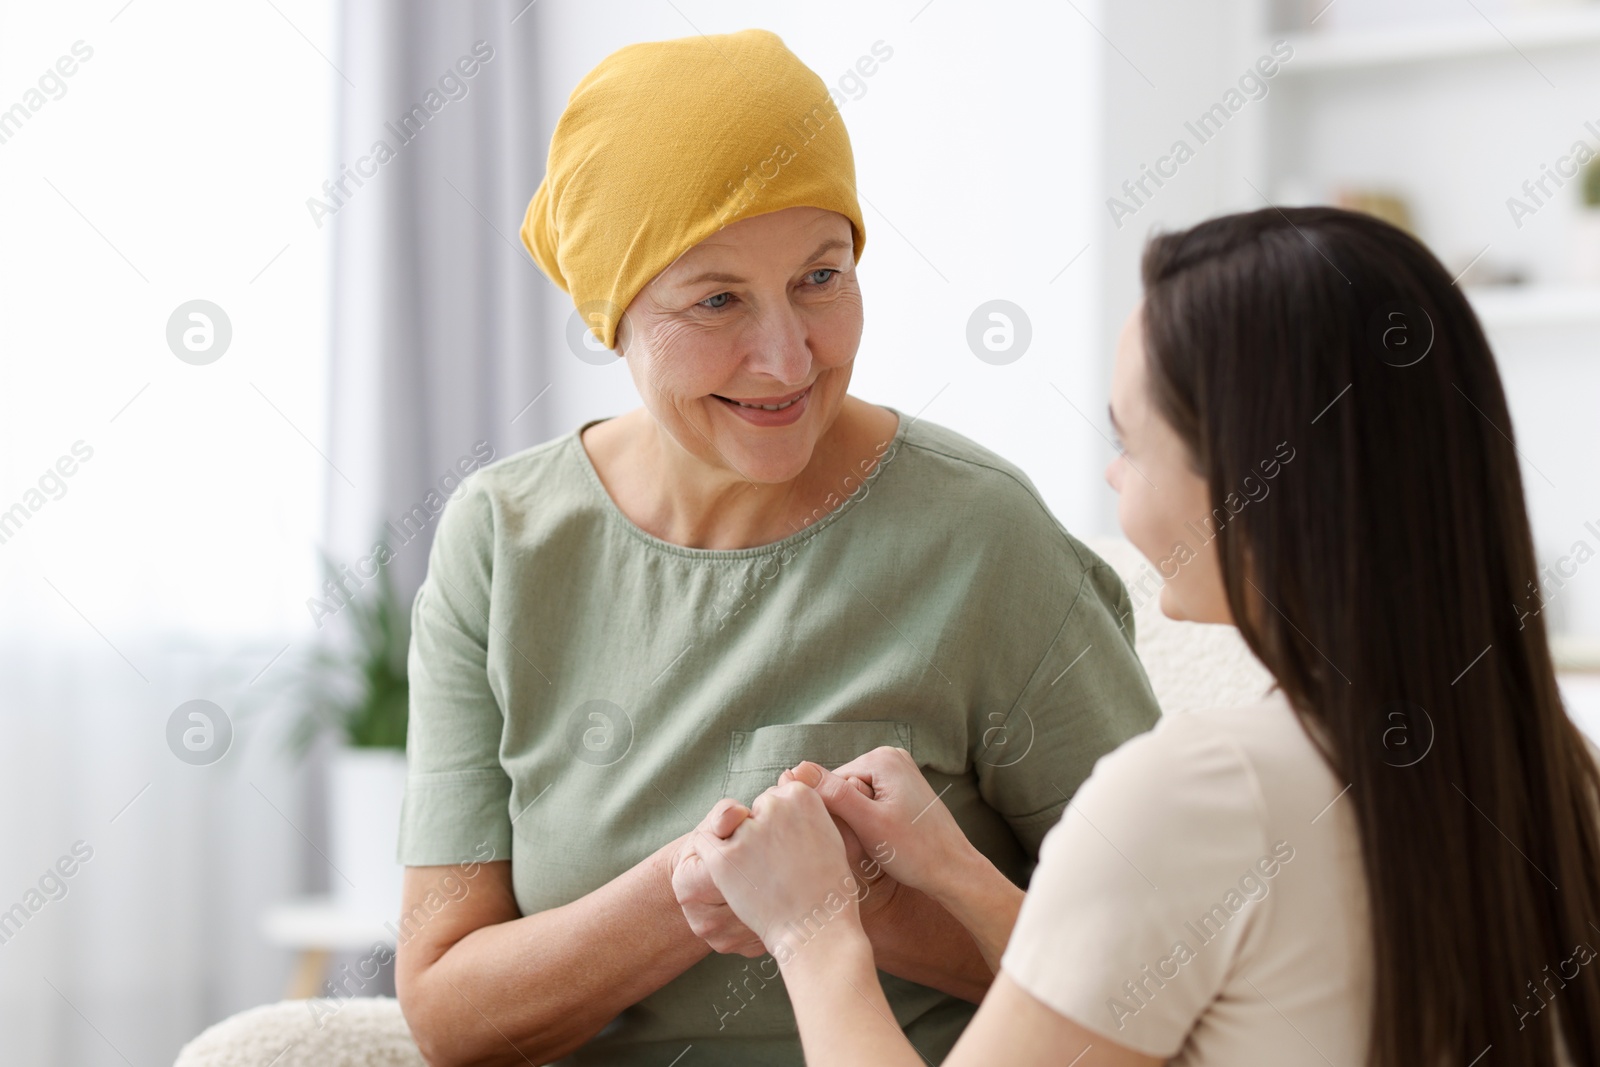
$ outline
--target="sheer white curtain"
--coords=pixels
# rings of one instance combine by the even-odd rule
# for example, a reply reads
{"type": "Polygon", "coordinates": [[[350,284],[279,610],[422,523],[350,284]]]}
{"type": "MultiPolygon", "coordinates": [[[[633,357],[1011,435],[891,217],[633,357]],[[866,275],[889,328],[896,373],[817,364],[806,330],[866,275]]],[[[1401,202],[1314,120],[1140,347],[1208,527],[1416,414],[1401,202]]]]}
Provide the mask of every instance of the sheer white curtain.
{"type": "MultiPolygon", "coordinates": [[[[547,133],[534,118],[525,2],[440,5],[288,0],[246,6],[112,0],[91,10],[9,9],[0,17],[0,67],[15,74],[0,117],[0,188],[7,196],[0,442],[0,749],[0,1063],[83,1065],[169,1062],[184,1041],[225,1014],[281,996],[291,961],[261,939],[259,917],[270,904],[329,883],[317,767],[289,762],[277,742],[296,709],[272,695],[295,659],[339,627],[318,628],[306,602],[322,594],[316,549],[347,565],[366,553],[384,520],[399,521],[459,469],[534,443],[551,432],[535,399],[549,380],[530,353],[543,280],[515,239],[522,210],[542,170],[547,133]],[[168,720],[188,700],[213,701],[234,729],[225,757],[196,766],[176,756],[168,720]],[[183,344],[186,329],[210,335],[209,352],[183,344]],[[179,308],[199,299],[205,321],[179,308]]],[[[399,550],[390,571],[407,599],[424,569],[431,527],[399,550]]]]}
{"type": "Polygon", "coordinates": [[[245,5],[111,0],[87,5],[7,5],[0,17],[0,191],[7,205],[0,271],[0,361],[0,782],[0,1063],[24,1065],[164,1064],[209,1019],[280,994],[289,962],[257,935],[260,910],[299,887],[308,869],[302,770],[278,756],[267,719],[241,721],[236,710],[281,648],[303,641],[323,509],[328,233],[311,223],[304,203],[326,177],[334,110],[336,21],[330,5],[304,0],[245,5]],[[236,727],[227,755],[206,767],[183,763],[167,745],[168,718],[182,702],[213,700],[236,727]],[[168,320],[180,305],[202,298],[223,309],[232,333],[226,350],[205,365],[180,360],[168,343],[168,320]]]}
{"type": "MultiPolygon", "coordinates": [[[[542,395],[564,363],[582,367],[562,346],[559,355],[542,342],[541,296],[554,288],[533,263],[517,237],[524,209],[544,170],[549,135],[536,108],[535,20],[528,0],[493,0],[445,5],[412,0],[343,0],[343,52],[351,83],[342,85],[337,157],[341,175],[350,176],[325,202],[336,209],[330,455],[339,472],[328,483],[330,551],[340,564],[368,554],[384,520],[396,524],[434,493],[450,490],[463,462],[472,467],[542,441],[559,430],[542,395]]],[[[388,569],[406,601],[423,579],[432,523],[420,537],[389,542],[396,555],[388,569]]]]}

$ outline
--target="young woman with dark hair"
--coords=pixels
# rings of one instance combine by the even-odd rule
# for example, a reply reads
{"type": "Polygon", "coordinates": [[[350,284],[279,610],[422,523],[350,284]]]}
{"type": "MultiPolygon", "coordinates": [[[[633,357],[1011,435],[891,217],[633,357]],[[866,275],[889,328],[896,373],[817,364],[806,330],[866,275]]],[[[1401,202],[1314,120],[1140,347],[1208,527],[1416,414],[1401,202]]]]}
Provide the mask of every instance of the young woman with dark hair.
{"type": "Polygon", "coordinates": [[[998,977],[947,1065],[1364,1064],[1380,1067],[1600,1064],[1600,837],[1596,754],[1563,710],[1536,601],[1537,570],[1509,414],[1491,352],[1472,310],[1439,262],[1415,239],[1376,218],[1311,207],[1227,216],[1151,240],[1143,261],[1144,298],[1119,339],[1110,410],[1124,449],[1108,469],[1126,536],[1163,571],[1162,610],[1173,618],[1233,624],[1277,681],[1272,693],[1251,706],[1170,717],[1101,760],[1045,843],[1026,899],[973,850],[902,751],[880,748],[832,772],[804,763],[746,809],[729,802],[696,847],[730,905],[779,960],[811,1064],[919,1063],[886,1009],[856,912],[837,821],[875,851],[900,883],[922,889],[963,921],[998,977]]]}

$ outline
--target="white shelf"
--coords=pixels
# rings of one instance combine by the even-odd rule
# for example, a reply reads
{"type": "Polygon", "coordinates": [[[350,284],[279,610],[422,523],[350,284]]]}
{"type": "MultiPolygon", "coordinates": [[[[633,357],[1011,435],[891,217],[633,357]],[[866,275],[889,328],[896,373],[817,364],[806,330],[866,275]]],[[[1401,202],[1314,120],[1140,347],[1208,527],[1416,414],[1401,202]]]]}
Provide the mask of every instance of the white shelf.
{"type": "Polygon", "coordinates": [[[1564,287],[1532,285],[1470,288],[1463,290],[1486,329],[1491,331],[1553,327],[1600,327],[1600,287],[1564,287]]]}
{"type": "MultiPolygon", "coordinates": [[[[1600,636],[1584,636],[1553,634],[1551,638],[1552,656],[1558,672],[1593,676],[1592,683],[1595,687],[1600,687],[1600,636]]],[[[1596,688],[1596,711],[1600,714],[1600,688],[1596,688]]]]}
{"type": "Polygon", "coordinates": [[[1498,54],[1516,58],[1517,52],[1576,46],[1600,46],[1600,4],[1593,3],[1566,10],[1495,17],[1492,24],[1481,17],[1437,25],[1417,25],[1358,31],[1307,32],[1288,36],[1295,54],[1280,67],[1281,75],[1294,76],[1498,54]]]}

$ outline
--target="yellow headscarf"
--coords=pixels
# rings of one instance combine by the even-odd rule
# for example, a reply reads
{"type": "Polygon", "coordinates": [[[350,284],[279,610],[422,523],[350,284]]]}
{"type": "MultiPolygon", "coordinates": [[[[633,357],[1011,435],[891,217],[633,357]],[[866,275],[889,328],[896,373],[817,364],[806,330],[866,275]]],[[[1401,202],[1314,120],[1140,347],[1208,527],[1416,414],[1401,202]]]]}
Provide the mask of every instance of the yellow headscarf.
{"type": "Polygon", "coordinates": [[[545,176],[529,205],[520,233],[533,258],[555,283],[570,294],[595,336],[612,349],[621,315],[638,291],[684,252],[723,227],[741,219],[800,205],[836,211],[852,221],[856,259],[864,247],[864,225],[856,197],[853,155],[838,107],[824,83],[770,31],[746,30],[734,34],[692,37],[627,46],[606,57],[574,89],[552,139],[545,176]]]}

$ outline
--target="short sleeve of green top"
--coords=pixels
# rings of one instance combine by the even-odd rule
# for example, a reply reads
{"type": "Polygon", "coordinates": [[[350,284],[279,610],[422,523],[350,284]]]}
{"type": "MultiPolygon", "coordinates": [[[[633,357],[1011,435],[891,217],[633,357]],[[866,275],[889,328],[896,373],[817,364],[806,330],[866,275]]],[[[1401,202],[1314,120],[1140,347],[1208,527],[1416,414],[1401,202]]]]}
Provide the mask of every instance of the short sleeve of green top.
{"type": "MultiPolygon", "coordinates": [[[[444,509],[412,616],[408,773],[397,859],[417,867],[510,858],[518,908],[530,915],[587,895],[689,829],[724,795],[749,803],[785,769],[806,758],[831,767],[884,743],[909,750],[971,841],[1019,885],[1026,885],[1042,839],[1099,757],[1155,724],[1159,710],[1133,646],[1131,603],[1115,572],[1059,525],[1021,471],[958,433],[904,416],[870,476],[844,481],[788,539],[746,550],[696,550],[661,541],[631,523],[606,493],[576,431],[478,470],[444,509]]],[[[714,954],[630,1008],[564,1064],[665,1065],[692,1043],[696,1065],[803,1065],[791,1008],[773,960],[714,954]]],[[[942,1060],[975,1007],[929,988],[882,974],[897,1019],[924,1055],[942,1060]]]]}

